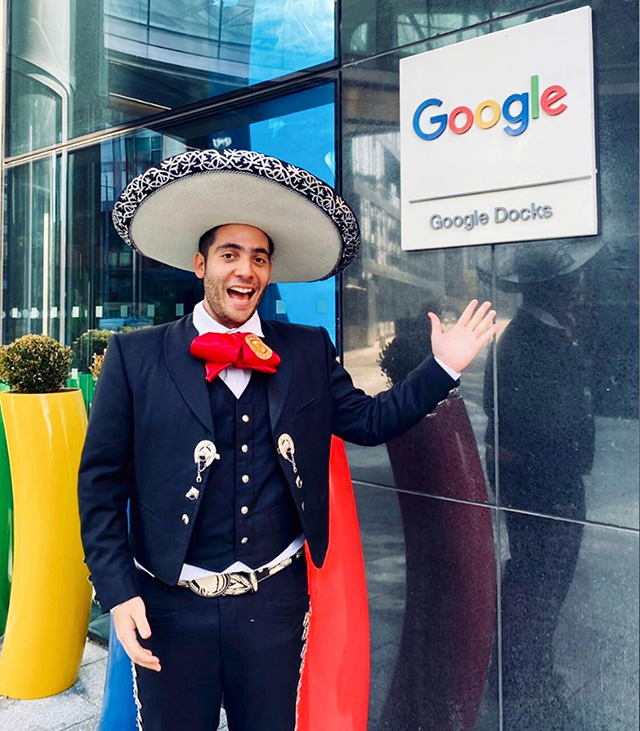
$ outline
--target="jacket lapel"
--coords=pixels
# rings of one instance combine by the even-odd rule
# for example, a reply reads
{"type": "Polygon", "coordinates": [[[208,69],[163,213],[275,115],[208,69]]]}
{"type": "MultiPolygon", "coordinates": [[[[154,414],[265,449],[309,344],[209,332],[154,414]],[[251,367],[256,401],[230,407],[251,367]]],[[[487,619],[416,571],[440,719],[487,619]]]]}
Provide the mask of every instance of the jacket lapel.
{"type": "Polygon", "coordinates": [[[182,396],[195,415],[213,436],[214,432],[210,401],[204,370],[204,363],[190,354],[190,342],[199,334],[193,324],[193,318],[191,314],[171,324],[167,330],[165,338],[165,358],[169,372],[182,396]]]}
{"type": "Polygon", "coordinates": [[[293,350],[277,324],[263,319],[262,324],[264,335],[264,342],[280,356],[281,362],[275,374],[268,377],[267,382],[267,390],[268,394],[270,423],[273,433],[281,416],[287,399],[293,373],[293,350]]]}

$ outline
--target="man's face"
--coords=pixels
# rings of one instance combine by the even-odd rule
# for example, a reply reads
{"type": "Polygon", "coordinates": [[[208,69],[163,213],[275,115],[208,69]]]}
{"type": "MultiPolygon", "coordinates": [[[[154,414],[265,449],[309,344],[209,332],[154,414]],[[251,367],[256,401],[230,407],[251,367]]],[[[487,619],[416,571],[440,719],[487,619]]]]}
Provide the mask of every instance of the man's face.
{"type": "Polygon", "coordinates": [[[271,267],[268,238],[260,229],[245,224],[230,224],[221,227],[216,233],[215,241],[210,247],[206,259],[198,252],[194,258],[194,269],[197,277],[204,280],[205,308],[218,322],[229,328],[236,328],[245,323],[255,311],[269,282],[271,267]]]}

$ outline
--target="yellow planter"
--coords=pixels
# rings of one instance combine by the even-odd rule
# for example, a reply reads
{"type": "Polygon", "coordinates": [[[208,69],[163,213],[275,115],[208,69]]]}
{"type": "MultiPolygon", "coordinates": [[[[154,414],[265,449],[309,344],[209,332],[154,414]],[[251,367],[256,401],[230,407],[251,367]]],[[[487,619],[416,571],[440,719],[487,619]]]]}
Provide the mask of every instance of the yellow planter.
{"type": "Polygon", "coordinates": [[[15,698],[30,699],[53,695],[69,688],[76,680],[86,639],[91,601],[91,588],[86,567],[83,562],[77,495],[77,474],[86,431],[87,418],[81,390],[71,390],[50,394],[26,394],[0,393],[0,404],[5,425],[14,496],[14,561],[12,590],[4,642],[0,659],[0,694],[15,698]]]}

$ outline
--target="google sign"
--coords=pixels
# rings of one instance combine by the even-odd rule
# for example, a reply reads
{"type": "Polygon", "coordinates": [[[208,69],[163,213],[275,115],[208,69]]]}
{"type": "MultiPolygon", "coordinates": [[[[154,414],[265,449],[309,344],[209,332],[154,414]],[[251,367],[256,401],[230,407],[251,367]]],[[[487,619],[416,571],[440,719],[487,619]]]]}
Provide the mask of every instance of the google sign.
{"type": "Polygon", "coordinates": [[[454,42],[438,41],[435,48],[403,57],[399,62],[400,188],[401,246],[405,251],[592,235],[598,233],[595,129],[592,9],[587,6],[454,42]]]}
{"type": "Polygon", "coordinates": [[[488,99],[479,103],[474,110],[467,106],[457,106],[448,114],[432,114],[427,121],[429,125],[428,131],[423,128],[423,115],[429,110],[443,106],[442,99],[434,97],[426,99],[417,107],[413,116],[413,130],[420,139],[427,141],[438,139],[448,127],[453,134],[462,135],[469,131],[474,124],[481,129],[487,130],[496,126],[502,117],[508,123],[502,130],[511,136],[519,136],[527,130],[530,120],[538,119],[541,112],[549,116],[561,115],[568,107],[562,101],[567,95],[565,88],[556,84],[548,86],[541,94],[539,90],[539,76],[535,75],[530,78],[530,92],[515,93],[508,96],[501,105],[494,100],[488,99]]]}

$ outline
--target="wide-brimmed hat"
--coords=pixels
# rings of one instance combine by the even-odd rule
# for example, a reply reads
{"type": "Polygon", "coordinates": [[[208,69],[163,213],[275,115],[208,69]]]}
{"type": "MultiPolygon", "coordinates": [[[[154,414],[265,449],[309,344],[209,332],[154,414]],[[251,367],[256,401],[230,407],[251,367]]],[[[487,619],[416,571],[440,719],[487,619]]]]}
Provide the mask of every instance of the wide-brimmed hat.
{"type": "Polygon", "coordinates": [[[271,237],[275,246],[271,282],[313,281],[337,275],[356,257],[360,241],[359,227],[353,211],[334,190],[311,173],[281,160],[255,152],[240,150],[196,150],[175,155],[149,168],[128,184],[116,202],[113,213],[114,226],[126,243],[145,256],[178,268],[191,271],[201,235],[215,226],[226,224],[246,224],[259,228],[271,237]]]}
{"type": "MultiPolygon", "coordinates": [[[[533,286],[561,278],[577,271],[590,261],[603,247],[603,243],[596,239],[579,239],[545,242],[529,242],[518,244],[496,266],[496,286],[503,291],[516,292],[527,290],[533,286]]],[[[479,277],[489,285],[491,281],[491,272],[478,266],[479,277]]]]}

